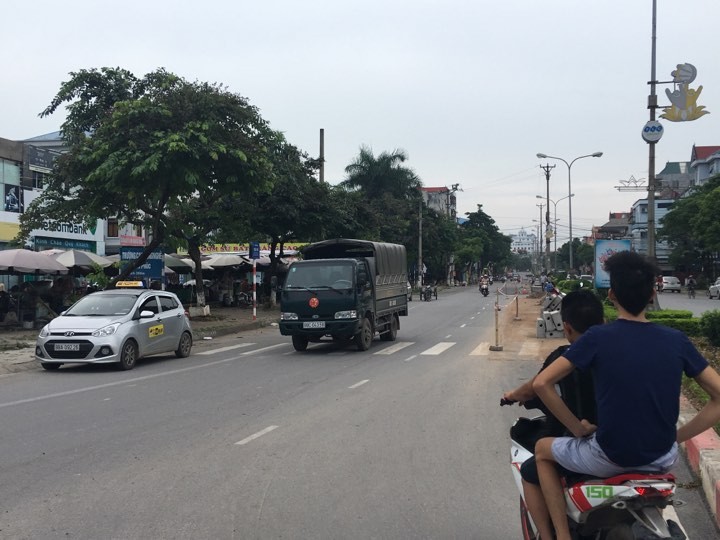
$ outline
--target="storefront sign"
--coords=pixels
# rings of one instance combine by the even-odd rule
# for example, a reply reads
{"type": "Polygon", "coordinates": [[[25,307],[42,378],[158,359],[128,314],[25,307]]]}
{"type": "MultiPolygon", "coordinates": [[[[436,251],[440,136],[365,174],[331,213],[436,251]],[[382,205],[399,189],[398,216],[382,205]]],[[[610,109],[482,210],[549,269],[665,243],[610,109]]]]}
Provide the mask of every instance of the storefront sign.
{"type": "MultiPolygon", "coordinates": [[[[134,270],[130,274],[131,277],[136,278],[162,279],[164,267],[164,253],[160,250],[153,250],[150,254],[145,263],[134,270]]],[[[143,252],[145,248],[139,247],[121,246],[120,250],[121,270],[128,262],[136,260],[143,252]]]]}
{"type": "Polygon", "coordinates": [[[97,253],[97,246],[95,241],[90,241],[73,239],[69,239],[48,237],[36,236],[34,238],[35,248],[40,251],[54,248],[68,250],[73,249],[97,253]]]}

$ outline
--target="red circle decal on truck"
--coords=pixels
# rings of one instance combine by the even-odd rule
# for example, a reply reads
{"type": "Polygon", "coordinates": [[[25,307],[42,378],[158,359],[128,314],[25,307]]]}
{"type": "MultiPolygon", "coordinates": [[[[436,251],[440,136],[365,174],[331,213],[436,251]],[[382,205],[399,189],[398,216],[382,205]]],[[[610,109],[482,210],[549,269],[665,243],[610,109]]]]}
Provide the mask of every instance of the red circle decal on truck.
{"type": "Polygon", "coordinates": [[[308,303],[311,308],[317,308],[319,304],[319,300],[317,297],[314,297],[310,298],[308,303]]]}

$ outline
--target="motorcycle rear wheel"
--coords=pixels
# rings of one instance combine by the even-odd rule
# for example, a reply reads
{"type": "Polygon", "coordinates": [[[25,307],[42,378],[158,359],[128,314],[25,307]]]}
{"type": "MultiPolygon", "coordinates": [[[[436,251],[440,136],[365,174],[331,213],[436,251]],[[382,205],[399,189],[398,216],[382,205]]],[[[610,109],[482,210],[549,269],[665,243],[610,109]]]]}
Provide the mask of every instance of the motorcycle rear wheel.
{"type": "Polygon", "coordinates": [[[613,528],[605,532],[602,536],[602,540],[634,540],[635,536],[630,525],[626,524],[620,524],[613,527],[613,528]]]}

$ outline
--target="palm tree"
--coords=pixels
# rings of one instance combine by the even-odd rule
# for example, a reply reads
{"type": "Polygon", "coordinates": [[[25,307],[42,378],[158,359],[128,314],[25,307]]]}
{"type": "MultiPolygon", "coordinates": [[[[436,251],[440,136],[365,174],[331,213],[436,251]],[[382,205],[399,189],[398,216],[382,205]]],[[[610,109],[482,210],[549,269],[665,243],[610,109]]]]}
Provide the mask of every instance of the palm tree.
{"type": "Polygon", "coordinates": [[[413,170],[402,165],[408,158],[404,151],[395,149],[392,153],[383,152],[376,159],[371,148],[361,145],[359,157],[344,169],[348,177],[340,184],[347,189],[361,191],[370,199],[380,198],[384,194],[390,194],[393,198],[408,199],[416,198],[422,183],[413,170]]]}

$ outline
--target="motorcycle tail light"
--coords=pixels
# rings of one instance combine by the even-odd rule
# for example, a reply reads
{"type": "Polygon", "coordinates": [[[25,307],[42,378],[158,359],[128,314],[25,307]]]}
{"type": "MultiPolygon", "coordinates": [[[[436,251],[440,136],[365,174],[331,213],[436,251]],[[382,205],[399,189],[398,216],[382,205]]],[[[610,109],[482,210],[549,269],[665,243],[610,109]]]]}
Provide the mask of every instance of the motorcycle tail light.
{"type": "Polygon", "coordinates": [[[637,493],[642,497],[661,497],[665,498],[670,496],[674,493],[672,488],[667,488],[657,489],[653,487],[644,487],[638,486],[634,488],[637,493]]]}

